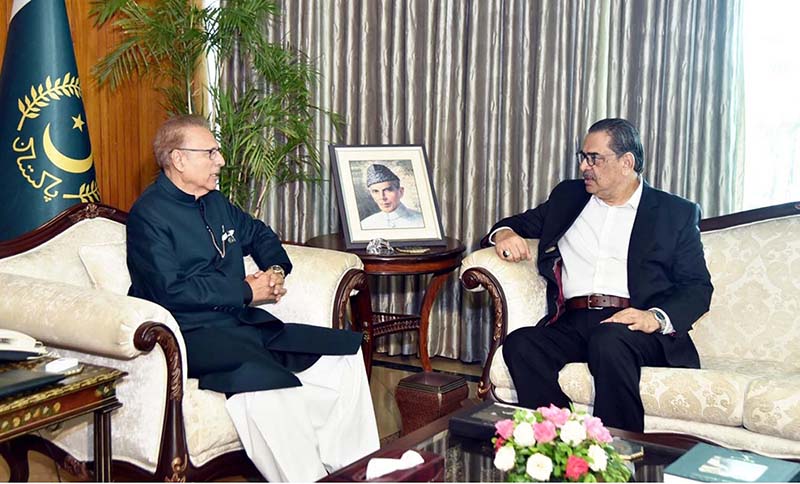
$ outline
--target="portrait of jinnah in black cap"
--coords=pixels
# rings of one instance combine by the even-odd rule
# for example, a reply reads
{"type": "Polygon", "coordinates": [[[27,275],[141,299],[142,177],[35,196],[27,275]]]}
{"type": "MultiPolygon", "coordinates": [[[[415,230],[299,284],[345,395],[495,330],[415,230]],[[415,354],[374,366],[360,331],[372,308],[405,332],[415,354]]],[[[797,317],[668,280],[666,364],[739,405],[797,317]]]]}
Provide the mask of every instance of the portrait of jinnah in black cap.
{"type": "Polygon", "coordinates": [[[362,230],[384,229],[391,228],[421,228],[425,226],[421,212],[412,209],[403,204],[402,200],[405,190],[401,183],[400,179],[393,171],[383,164],[373,163],[366,169],[366,186],[370,196],[380,211],[361,219],[360,223],[362,230]]]}

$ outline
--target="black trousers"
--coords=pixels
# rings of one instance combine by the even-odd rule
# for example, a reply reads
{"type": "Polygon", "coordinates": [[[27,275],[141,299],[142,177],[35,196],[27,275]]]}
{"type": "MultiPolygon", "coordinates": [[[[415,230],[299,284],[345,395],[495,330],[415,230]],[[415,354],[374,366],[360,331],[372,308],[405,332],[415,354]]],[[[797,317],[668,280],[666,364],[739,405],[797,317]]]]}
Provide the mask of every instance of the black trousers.
{"type": "Polygon", "coordinates": [[[503,355],[512,377],[520,405],[531,408],[553,405],[566,408],[571,402],[558,385],[558,373],[569,362],[587,362],[595,383],[594,413],[605,425],[632,431],[642,432],[644,428],[644,410],[639,391],[641,366],[668,366],[662,347],[655,335],[631,330],[625,324],[599,322],[620,311],[613,308],[598,310],[589,309],[569,311],[551,325],[520,328],[507,335],[503,347],[503,355]]]}

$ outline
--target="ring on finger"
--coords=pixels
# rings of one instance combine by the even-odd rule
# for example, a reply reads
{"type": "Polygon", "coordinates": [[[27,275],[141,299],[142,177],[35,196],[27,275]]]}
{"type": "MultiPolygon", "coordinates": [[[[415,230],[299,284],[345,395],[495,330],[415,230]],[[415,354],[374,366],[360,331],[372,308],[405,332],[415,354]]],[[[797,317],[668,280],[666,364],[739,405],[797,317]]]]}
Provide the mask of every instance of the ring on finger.
{"type": "Polygon", "coordinates": [[[504,258],[508,258],[512,255],[511,254],[509,250],[504,250],[503,249],[502,254],[504,258]]]}

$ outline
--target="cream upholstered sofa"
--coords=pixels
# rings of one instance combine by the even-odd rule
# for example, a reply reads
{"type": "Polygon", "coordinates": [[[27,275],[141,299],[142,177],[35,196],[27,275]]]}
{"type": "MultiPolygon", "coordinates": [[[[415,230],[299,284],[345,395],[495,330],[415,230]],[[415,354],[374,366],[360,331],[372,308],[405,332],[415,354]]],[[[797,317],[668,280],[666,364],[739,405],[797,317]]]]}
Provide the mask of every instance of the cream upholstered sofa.
{"type": "MultiPolygon", "coordinates": [[[[643,368],[640,389],[645,411],[645,433],[683,434],[733,448],[750,450],[771,456],[800,459],[800,203],[792,203],[703,220],[701,228],[707,263],[715,289],[709,312],[696,322],[691,334],[700,355],[702,369],[643,368]]],[[[538,274],[535,263],[538,240],[529,240],[534,261],[512,264],[497,258],[492,247],[479,250],[464,258],[461,271],[462,285],[473,291],[488,290],[493,304],[492,343],[479,388],[479,395],[513,403],[517,395],[499,348],[507,333],[520,327],[533,324],[545,315],[545,282],[538,274]]],[[[571,363],[560,372],[559,381],[563,390],[578,405],[590,407],[594,399],[592,379],[586,364],[571,363]]]]}
{"type": "MultiPolygon", "coordinates": [[[[130,282],[125,257],[125,213],[99,204],[76,205],[37,231],[0,245],[0,328],[20,330],[40,340],[63,356],[73,356],[82,361],[117,368],[128,373],[115,390],[123,406],[112,414],[112,474],[115,479],[146,480],[207,480],[229,475],[258,475],[245,454],[224,406],[225,394],[199,389],[197,379],[187,379],[184,340],[170,312],[152,302],[126,296],[130,282]]],[[[267,310],[287,321],[343,327],[347,303],[354,291],[361,291],[358,297],[369,297],[362,263],[356,255],[288,244],[284,246],[295,266],[286,283],[288,292],[279,304],[268,305],[267,310]]],[[[28,447],[52,455],[71,472],[91,478],[92,445],[91,416],[22,442],[28,447]]],[[[249,273],[257,267],[249,257],[245,259],[249,273]]]]}

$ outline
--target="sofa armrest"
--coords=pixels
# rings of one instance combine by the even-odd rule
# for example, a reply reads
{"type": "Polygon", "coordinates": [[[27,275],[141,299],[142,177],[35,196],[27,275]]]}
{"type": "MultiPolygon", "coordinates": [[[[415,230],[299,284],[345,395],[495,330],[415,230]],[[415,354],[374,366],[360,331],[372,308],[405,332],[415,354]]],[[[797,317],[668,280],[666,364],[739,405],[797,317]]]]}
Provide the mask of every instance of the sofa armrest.
{"type": "MultiPolygon", "coordinates": [[[[285,322],[302,323],[327,327],[344,327],[344,308],[352,292],[362,286],[366,281],[363,274],[363,263],[355,254],[311,247],[286,244],[284,247],[292,262],[293,270],[287,277],[285,286],[287,293],[278,304],[267,304],[260,306],[285,322]]],[[[245,257],[245,268],[247,275],[258,269],[251,257],[245,257]]]]}
{"type": "Polygon", "coordinates": [[[546,289],[546,282],[539,274],[536,264],[538,240],[529,238],[528,242],[533,260],[514,263],[503,260],[496,255],[494,247],[481,249],[470,254],[462,261],[460,277],[465,288],[474,292],[488,290],[493,305],[492,322],[492,337],[488,354],[478,391],[479,397],[484,398],[490,390],[490,373],[493,359],[506,334],[518,328],[534,324],[547,314],[546,289]]]}
{"type": "Polygon", "coordinates": [[[38,339],[47,345],[120,359],[131,359],[143,353],[135,344],[135,336],[140,327],[146,323],[159,323],[170,329],[176,336],[182,348],[183,342],[177,325],[171,314],[161,306],[145,300],[115,294],[108,291],[88,288],[26,276],[4,273],[0,273],[0,285],[3,289],[3,296],[0,300],[0,327],[21,331],[38,339]]]}
{"type": "MultiPolygon", "coordinates": [[[[20,275],[0,273],[0,286],[5,290],[0,302],[0,327],[18,330],[35,337],[65,356],[73,356],[84,362],[114,367],[128,373],[117,388],[118,397],[123,403],[122,409],[114,413],[115,425],[130,434],[115,443],[115,458],[131,461],[144,469],[153,470],[156,476],[173,476],[175,459],[181,462],[188,454],[183,418],[182,403],[186,379],[186,351],[181,332],[172,315],[164,308],[151,302],[98,289],[92,289],[20,275]]],[[[89,423],[68,430],[46,434],[46,439],[56,441],[83,460],[92,460],[83,428],[89,423]]]]}

